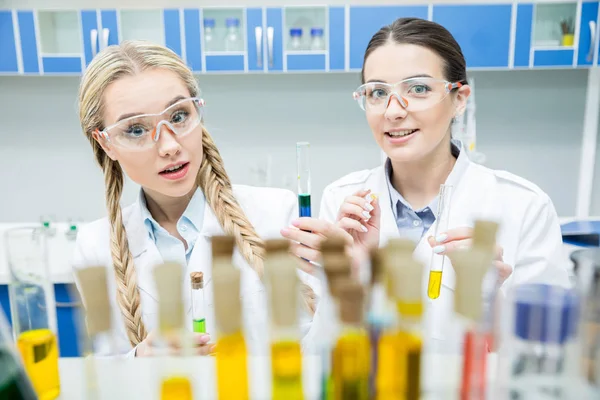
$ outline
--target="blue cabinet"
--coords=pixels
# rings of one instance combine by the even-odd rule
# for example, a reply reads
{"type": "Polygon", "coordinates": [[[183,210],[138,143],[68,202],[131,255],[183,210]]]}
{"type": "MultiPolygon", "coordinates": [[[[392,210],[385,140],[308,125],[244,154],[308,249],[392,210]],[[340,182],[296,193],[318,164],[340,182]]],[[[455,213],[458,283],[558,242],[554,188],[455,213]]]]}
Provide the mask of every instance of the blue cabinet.
{"type": "Polygon", "coordinates": [[[504,5],[442,5],[433,7],[432,20],[440,24],[450,31],[460,45],[465,58],[468,68],[508,68],[510,56],[510,41],[512,10],[512,4],[504,5]]]}
{"type": "Polygon", "coordinates": [[[15,33],[14,35],[13,12],[11,11],[0,11],[0,73],[18,73],[19,71],[15,33]]]}
{"type": "Polygon", "coordinates": [[[183,58],[195,73],[218,72],[242,73],[354,71],[362,69],[365,50],[373,34],[399,17],[415,17],[439,22],[452,33],[461,47],[469,68],[508,69],[514,68],[575,67],[588,68],[598,63],[598,0],[566,0],[562,2],[535,2],[531,0],[517,1],[511,4],[476,4],[459,1],[451,5],[434,3],[412,6],[304,6],[225,8],[107,9],[59,10],[0,10],[0,74],[69,74],[80,75],[96,54],[107,46],[131,39],[145,39],[165,45],[183,58]],[[237,48],[212,48],[207,41],[205,20],[214,26],[216,19],[218,27],[216,33],[217,40],[223,41],[231,20],[235,20],[240,38],[237,48]],[[563,19],[573,20],[573,34],[561,36],[559,25],[563,19]]]}
{"type": "Polygon", "coordinates": [[[384,26],[393,23],[397,18],[404,17],[415,17],[424,19],[428,19],[428,6],[352,6],[350,9],[349,22],[350,32],[349,39],[350,43],[349,66],[351,70],[361,69],[363,65],[363,60],[365,51],[372,36],[380,29],[384,26]]]}

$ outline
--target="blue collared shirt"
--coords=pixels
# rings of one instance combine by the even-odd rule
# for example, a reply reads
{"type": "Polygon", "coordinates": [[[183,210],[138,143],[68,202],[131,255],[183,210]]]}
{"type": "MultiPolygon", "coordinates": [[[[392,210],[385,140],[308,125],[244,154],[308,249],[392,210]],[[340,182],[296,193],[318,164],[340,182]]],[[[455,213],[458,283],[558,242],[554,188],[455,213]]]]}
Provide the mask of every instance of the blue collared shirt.
{"type": "MultiPolygon", "coordinates": [[[[385,163],[385,173],[392,209],[401,238],[409,239],[415,242],[419,242],[423,236],[435,222],[437,210],[438,196],[433,199],[431,203],[421,209],[415,210],[393,186],[392,181],[393,170],[389,157],[385,163]]],[[[452,140],[451,145],[452,155],[457,158],[460,156],[460,142],[452,140]]]]}
{"type": "Polygon", "coordinates": [[[183,266],[187,265],[195,243],[202,228],[206,201],[202,190],[198,188],[195,192],[186,209],[177,224],[177,230],[187,244],[187,250],[181,240],[173,236],[165,229],[157,223],[148,210],[144,193],[141,189],[139,199],[142,211],[142,217],[149,236],[155,243],[164,262],[176,262],[183,266]]]}

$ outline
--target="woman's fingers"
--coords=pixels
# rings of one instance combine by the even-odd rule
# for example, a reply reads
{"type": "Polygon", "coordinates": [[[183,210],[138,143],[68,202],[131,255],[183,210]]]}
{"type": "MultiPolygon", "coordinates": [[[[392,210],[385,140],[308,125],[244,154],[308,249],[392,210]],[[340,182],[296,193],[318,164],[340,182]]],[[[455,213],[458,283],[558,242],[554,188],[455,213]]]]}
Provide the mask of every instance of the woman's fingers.
{"type": "Polygon", "coordinates": [[[337,222],[337,226],[338,226],[343,229],[347,232],[352,233],[352,231],[355,231],[359,233],[364,233],[368,232],[368,228],[360,222],[354,219],[347,217],[343,218],[337,222]]]}

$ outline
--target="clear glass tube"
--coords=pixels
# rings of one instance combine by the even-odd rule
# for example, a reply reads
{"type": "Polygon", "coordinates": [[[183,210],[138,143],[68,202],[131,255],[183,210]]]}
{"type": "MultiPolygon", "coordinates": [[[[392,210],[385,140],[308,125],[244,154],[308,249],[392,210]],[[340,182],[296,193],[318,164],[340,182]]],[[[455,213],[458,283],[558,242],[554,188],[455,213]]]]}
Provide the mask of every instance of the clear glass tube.
{"type": "Polygon", "coordinates": [[[50,279],[47,261],[46,231],[37,227],[25,227],[8,230],[5,234],[5,246],[11,278],[9,289],[10,302],[13,325],[13,333],[27,372],[39,397],[45,399],[54,399],[60,394],[60,386],[58,366],[58,346],[56,332],[56,316],[53,285],[50,279]]]}
{"type": "Polygon", "coordinates": [[[297,169],[298,191],[299,211],[300,217],[311,217],[311,179],[309,157],[309,149],[310,145],[309,142],[299,142],[296,144],[297,154],[297,169]]]}
{"type": "MultiPolygon", "coordinates": [[[[438,207],[434,235],[435,239],[440,234],[445,232],[448,228],[448,223],[450,211],[450,206],[453,186],[449,185],[441,184],[438,200],[438,207]]],[[[441,288],[442,276],[445,256],[437,254],[433,250],[430,265],[430,269],[428,287],[428,298],[435,299],[439,297],[441,288]]]]}
{"type": "Polygon", "coordinates": [[[199,333],[206,333],[206,322],[205,317],[206,317],[203,281],[200,284],[192,282],[192,289],[191,291],[192,305],[193,331],[199,333]]]}

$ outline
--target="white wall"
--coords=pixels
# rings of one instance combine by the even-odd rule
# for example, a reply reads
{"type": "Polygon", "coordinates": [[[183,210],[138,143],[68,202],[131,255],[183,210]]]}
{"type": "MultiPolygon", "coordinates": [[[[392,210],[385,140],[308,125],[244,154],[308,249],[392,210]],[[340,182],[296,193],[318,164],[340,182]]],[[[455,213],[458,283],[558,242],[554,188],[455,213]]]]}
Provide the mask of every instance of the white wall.
{"type": "MultiPolygon", "coordinates": [[[[379,153],[361,111],[350,96],[359,81],[358,74],[234,75],[200,75],[199,79],[207,104],[206,115],[207,125],[221,151],[232,180],[241,183],[260,183],[259,177],[249,171],[272,155],[271,185],[295,190],[295,142],[303,140],[311,142],[314,202],[317,213],[320,193],[326,184],[351,171],[375,166],[380,162],[379,153]]],[[[58,221],[76,217],[88,220],[105,215],[102,173],[94,162],[89,144],[81,133],[76,112],[77,77],[0,77],[0,222],[35,221],[42,214],[54,214],[58,221]]],[[[551,196],[561,216],[574,215],[587,74],[586,70],[548,71],[475,72],[477,96],[477,119],[479,150],[487,154],[487,165],[511,171],[535,182],[551,196]]],[[[132,202],[138,192],[134,184],[127,184],[124,196],[124,203],[132,202]]],[[[596,200],[600,199],[600,193],[596,189],[596,200]]]]}

